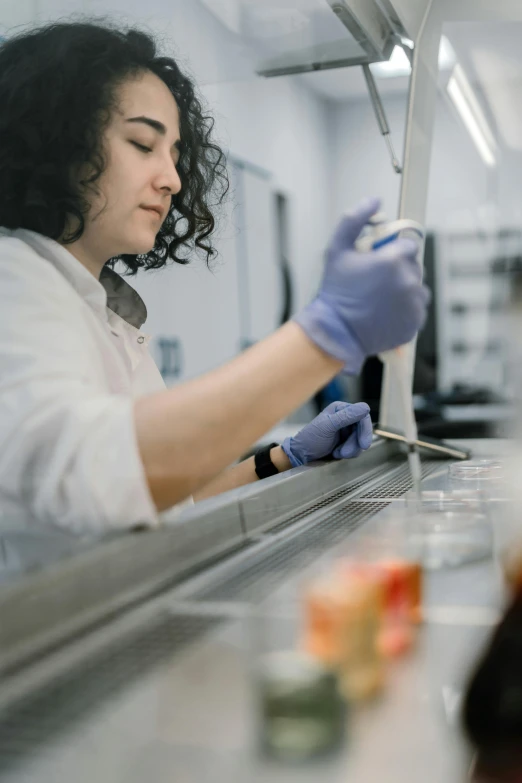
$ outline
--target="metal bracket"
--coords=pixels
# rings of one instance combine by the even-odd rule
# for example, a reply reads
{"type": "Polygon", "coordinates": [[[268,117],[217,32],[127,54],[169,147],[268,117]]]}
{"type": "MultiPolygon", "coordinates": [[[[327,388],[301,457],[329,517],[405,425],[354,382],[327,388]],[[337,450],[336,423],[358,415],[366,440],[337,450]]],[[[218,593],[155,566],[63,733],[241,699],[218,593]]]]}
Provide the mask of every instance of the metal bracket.
{"type": "Polygon", "coordinates": [[[388,148],[393,168],[396,173],[402,174],[402,167],[396,155],[391,139],[391,134],[382,102],[374,79],[368,64],[364,64],[362,67],[368,90],[379,128],[388,148]]]}
{"type": "Polygon", "coordinates": [[[273,77],[368,64],[372,62],[386,61],[390,57],[397,39],[397,31],[393,29],[389,20],[375,0],[326,0],[329,6],[353,38],[329,43],[320,44],[266,60],[256,69],[257,74],[266,77],[273,77]]]}
{"type": "Polygon", "coordinates": [[[357,43],[348,40],[325,44],[321,44],[311,47],[307,47],[294,52],[264,60],[255,72],[259,75],[266,77],[274,77],[347,67],[366,63],[380,61],[380,57],[370,57],[357,43]]]}
{"type": "Polygon", "coordinates": [[[396,34],[395,30],[391,27],[388,19],[374,0],[327,0],[328,4],[341,22],[350,32],[360,47],[367,53],[369,61],[388,60],[394,46],[394,41],[396,34]]]}

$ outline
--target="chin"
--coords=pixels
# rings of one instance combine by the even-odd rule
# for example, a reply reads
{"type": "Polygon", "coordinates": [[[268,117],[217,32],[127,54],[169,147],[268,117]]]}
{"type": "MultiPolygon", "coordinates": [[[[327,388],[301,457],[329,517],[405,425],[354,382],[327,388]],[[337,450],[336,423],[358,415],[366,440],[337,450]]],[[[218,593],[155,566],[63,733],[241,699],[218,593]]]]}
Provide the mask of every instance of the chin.
{"type": "Polygon", "coordinates": [[[156,235],[146,234],[148,235],[136,236],[130,243],[127,238],[126,246],[127,246],[122,254],[137,255],[147,254],[154,248],[156,241],[156,235]]]}

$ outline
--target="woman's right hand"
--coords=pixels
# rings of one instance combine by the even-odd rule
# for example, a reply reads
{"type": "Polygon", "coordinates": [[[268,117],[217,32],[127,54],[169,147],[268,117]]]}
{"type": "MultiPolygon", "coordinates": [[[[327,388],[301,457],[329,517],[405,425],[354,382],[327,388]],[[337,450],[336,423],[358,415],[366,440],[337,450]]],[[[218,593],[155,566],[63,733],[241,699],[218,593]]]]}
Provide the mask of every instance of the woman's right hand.
{"type": "Polygon", "coordinates": [[[344,362],[344,372],[357,375],[366,358],[409,342],[424,324],[430,297],[429,291],[422,283],[422,271],[417,259],[417,244],[410,239],[398,239],[376,250],[364,253],[355,250],[355,241],[371,216],[379,210],[379,199],[366,199],[355,211],[346,215],[340,223],[327,250],[325,270],[319,292],[315,299],[294,318],[312,341],[327,354],[344,362]]]}

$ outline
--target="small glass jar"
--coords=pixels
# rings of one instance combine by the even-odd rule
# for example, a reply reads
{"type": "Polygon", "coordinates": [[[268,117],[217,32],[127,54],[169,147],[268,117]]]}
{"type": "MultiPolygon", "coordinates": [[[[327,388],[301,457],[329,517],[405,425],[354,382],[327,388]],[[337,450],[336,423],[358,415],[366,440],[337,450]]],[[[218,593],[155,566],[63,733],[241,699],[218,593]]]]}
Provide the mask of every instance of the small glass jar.
{"type": "Polygon", "coordinates": [[[295,762],[302,761],[324,754],[337,748],[343,739],[346,720],[346,705],[340,694],[337,677],[333,671],[316,658],[304,652],[292,650],[268,654],[259,660],[257,668],[257,678],[260,706],[262,751],[269,756],[282,760],[295,762]]]}
{"type": "Polygon", "coordinates": [[[397,654],[408,648],[414,640],[414,626],[422,622],[423,584],[423,573],[419,539],[411,533],[417,530],[402,500],[393,502],[387,509],[383,510],[368,528],[361,530],[354,547],[351,542],[351,559],[367,567],[376,568],[382,575],[384,582],[385,601],[384,612],[384,625],[385,631],[381,636],[390,638],[381,646],[386,655],[393,655],[394,646],[397,654]],[[398,642],[402,635],[404,642],[398,642]]]}
{"type": "Polygon", "coordinates": [[[302,646],[307,652],[338,673],[342,693],[348,701],[362,701],[373,697],[380,692],[384,684],[385,675],[383,663],[378,644],[378,638],[382,620],[384,597],[384,581],[363,570],[340,562],[333,567],[329,577],[312,583],[305,593],[304,612],[304,628],[302,646]]]}

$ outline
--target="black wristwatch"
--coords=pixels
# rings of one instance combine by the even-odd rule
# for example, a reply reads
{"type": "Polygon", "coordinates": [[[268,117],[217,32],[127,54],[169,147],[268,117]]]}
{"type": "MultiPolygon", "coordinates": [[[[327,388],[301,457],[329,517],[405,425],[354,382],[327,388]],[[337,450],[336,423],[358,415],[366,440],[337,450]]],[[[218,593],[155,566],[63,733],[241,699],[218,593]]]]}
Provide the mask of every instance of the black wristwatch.
{"type": "Polygon", "coordinates": [[[279,471],[270,458],[270,452],[272,448],[279,446],[279,443],[271,443],[271,444],[257,451],[254,458],[255,464],[255,472],[259,479],[266,478],[278,474],[279,471]]]}

